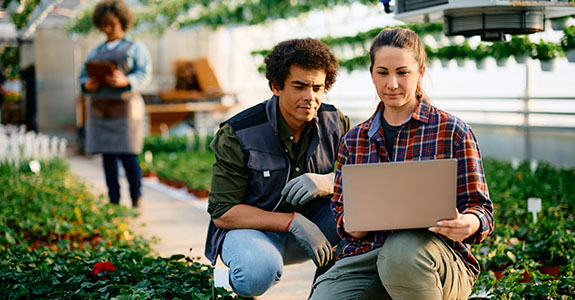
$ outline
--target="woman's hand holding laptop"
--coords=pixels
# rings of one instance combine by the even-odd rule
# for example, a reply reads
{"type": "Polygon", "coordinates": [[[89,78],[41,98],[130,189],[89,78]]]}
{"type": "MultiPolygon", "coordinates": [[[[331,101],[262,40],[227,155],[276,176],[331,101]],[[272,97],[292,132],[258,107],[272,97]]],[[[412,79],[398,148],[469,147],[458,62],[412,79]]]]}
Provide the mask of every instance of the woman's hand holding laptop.
{"type": "Polygon", "coordinates": [[[428,230],[435,233],[440,234],[454,241],[460,242],[471,236],[476,233],[480,226],[480,222],[477,216],[473,214],[461,214],[456,210],[456,218],[448,220],[442,220],[438,221],[436,226],[429,227],[428,230]]]}

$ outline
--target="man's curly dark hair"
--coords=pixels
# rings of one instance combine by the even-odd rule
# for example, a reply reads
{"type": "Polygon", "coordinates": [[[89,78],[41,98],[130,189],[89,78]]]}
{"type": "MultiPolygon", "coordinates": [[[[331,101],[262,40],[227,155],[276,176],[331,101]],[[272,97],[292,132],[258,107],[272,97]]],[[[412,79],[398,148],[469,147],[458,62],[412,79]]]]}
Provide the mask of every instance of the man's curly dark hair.
{"type": "Polygon", "coordinates": [[[289,73],[291,65],[295,65],[304,69],[313,70],[321,70],[326,73],[325,86],[325,90],[329,90],[335,82],[338,73],[339,63],[326,44],[318,40],[309,38],[303,39],[293,39],[281,42],[275,46],[269,54],[265,57],[266,75],[270,89],[274,86],[281,90],[284,88],[284,83],[289,73]]]}

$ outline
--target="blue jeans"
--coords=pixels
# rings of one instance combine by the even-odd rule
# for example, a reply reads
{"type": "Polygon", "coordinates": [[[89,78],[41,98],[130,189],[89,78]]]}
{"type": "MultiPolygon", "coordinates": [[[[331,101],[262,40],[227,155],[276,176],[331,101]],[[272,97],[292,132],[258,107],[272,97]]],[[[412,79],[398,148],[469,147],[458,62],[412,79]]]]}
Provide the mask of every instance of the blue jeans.
{"type": "MultiPolygon", "coordinates": [[[[228,231],[222,244],[221,256],[223,263],[230,268],[229,279],[234,292],[245,297],[260,296],[273,286],[279,282],[282,275],[284,265],[301,263],[310,259],[309,255],[296,241],[292,233],[286,232],[267,232],[250,229],[237,229],[228,231]]],[[[300,213],[317,225],[332,245],[336,246],[340,239],[336,231],[334,216],[329,207],[329,201],[322,199],[315,199],[313,203],[300,213]]]]}
{"type": "Polygon", "coordinates": [[[141,195],[141,171],[137,157],[135,154],[103,154],[103,164],[106,182],[108,189],[108,195],[111,203],[115,204],[119,204],[120,200],[120,188],[118,176],[118,160],[122,161],[129,184],[131,200],[134,204],[141,195]]]}

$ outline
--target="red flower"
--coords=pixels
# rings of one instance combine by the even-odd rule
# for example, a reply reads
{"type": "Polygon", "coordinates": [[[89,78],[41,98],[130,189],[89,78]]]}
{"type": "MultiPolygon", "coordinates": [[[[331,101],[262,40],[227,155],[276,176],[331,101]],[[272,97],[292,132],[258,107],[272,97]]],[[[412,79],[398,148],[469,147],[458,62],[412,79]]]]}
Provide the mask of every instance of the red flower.
{"type": "Polygon", "coordinates": [[[99,273],[104,270],[108,271],[108,273],[115,270],[115,266],[111,263],[108,261],[104,262],[98,262],[95,264],[91,273],[95,275],[99,273]]]}

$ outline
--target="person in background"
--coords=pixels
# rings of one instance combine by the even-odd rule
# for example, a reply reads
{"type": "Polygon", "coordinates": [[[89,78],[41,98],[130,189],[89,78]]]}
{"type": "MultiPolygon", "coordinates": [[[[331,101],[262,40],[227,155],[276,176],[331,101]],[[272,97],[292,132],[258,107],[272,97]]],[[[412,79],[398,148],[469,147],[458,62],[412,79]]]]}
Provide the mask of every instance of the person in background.
{"type": "Polygon", "coordinates": [[[222,123],[211,145],[216,157],[214,164],[208,210],[211,216],[206,243],[206,255],[215,265],[218,255],[229,269],[231,287],[239,296],[250,297],[261,295],[280,280],[284,265],[300,263],[310,259],[321,269],[329,266],[333,256],[333,248],[339,241],[329,204],[334,182],[334,165],[341,137],[349,128],[349,119],[333,106],[322,102],[325,93],[335,82],[339,65],[327,45],[317,40],[308,38],[287,40],[276,45],[265,59],[266,77],[273,96],[269,99],[245,110],[222,123]]]}
{"type": "MultiPolygon", "coordinates": [[[[480,272],[480,265],[471,253],[469,244],[479,244],[494,228],[492,204],[490,200],[477,141],[471,128],[458,118],[434,107],[422,91],[421,82],[426,70],[425,64],[427,59],[424,47],[416,33],[408,29],[394,28],[381,31],[370,47],[370,72],[377,94],[381,101],[372,117],[352,128],[344,137],[339,149],[335,188],[331,205],[343,246],[334,266],[315,281],[311,299],[400,299],[467,299],[480,272]],[[456,219],[439,220],[435,226],[423,229],[361,232],[350,232],[346,230],[344,216],[345,187],[342,183],[341,169],[343,165],[447,158],[456,158],[458,163],[456,219]]],[[[413,182],[413,188],[417,188],[418,182],[413,182]]],[[[419,206],[412,209],[426,209],[419,206]]]]}
{"type": "Polygon", "coordinates": [[[142,152],[144,132],[144,120],[145,108],[143,98],[138,92],[150,83],[152,76],[152,66],[149,52],[143,44],[129,39],[126,35],[134,21],[128,5],[120,0],[104,0],[97,4],[92,16],[93,25],[106,35],[106,42],[92,49],[85,62],[111,62],[114,66],[114,71],[103,78],[88,76],[85,64],[78,79],[83,93],[90,95],[86,126],[86,153],[103,153],[103,164],[110,203],[120,204],[120,189],[118,177],[118,161],[122,161],[129,184],[131,200],[134,207],[138,207],[141,197],[141,171],[136,155],[142,152]]]}

